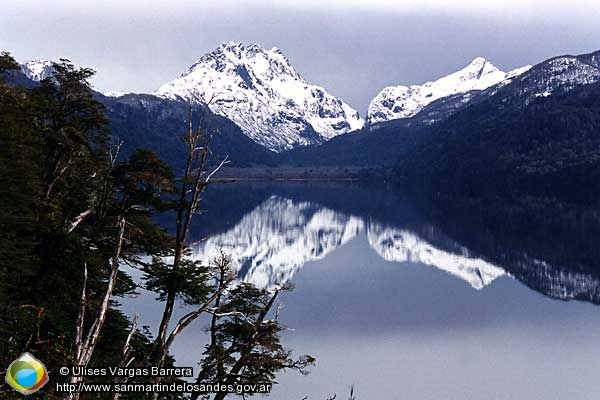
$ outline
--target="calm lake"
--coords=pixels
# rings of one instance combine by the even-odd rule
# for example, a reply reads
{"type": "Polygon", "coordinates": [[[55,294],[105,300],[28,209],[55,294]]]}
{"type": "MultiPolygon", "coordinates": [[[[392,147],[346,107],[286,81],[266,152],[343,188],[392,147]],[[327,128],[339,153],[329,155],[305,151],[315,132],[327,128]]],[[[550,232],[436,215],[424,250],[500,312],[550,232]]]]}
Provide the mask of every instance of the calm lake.
{"type": "MultiPolygon", "coordinates": [[[[352,384],[359,399],[457,400],[508,399],[600,399],[600,344],[600,308],[600,281],[597,274],[599,213],[532,201],[505,205],[442,201],[436,206],[405,198],[398,189],[382,186],[371,187],[350,183],[235,183],[210,187],[194,230],[194,257],[210,260],[220,247],[233,258],[239,278],[265,288],[286,280],[295,283],[295,291],[283,294],[280,319],[290,330],[283,335],[283,343],[297,354],[310,354],[318,360],[308,376],[282,372],[270,398],[295,400],[308,399],[323,400],[337,393],[337,399],[346,399],[352,384]]],[[[179,366],[196,366],[204,349],[206,321],[198,321],[177,339],[173,351],[179,366]]],[[[157,326],[162,306],[142,291],[140,296],[122,301],[125,313],[140,313],[142,324],[157,326]]],[[[177,311],[181,315],[187,310],[180,306],[177,311]]]]}

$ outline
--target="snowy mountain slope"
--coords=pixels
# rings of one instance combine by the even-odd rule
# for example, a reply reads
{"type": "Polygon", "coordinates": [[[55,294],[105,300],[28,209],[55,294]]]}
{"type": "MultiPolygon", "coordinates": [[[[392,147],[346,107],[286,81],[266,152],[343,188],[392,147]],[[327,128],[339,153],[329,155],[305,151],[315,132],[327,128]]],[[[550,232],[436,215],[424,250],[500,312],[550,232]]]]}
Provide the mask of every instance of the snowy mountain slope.
{"type": "Polygon", "coordinates": [[[124,96],[128,94],[132,94],[132,92],[120,91],[110,90],[112,91],[107,91],[102,93],[103,95],[107,97],[111,97],[118,98],[124,96]]]}
{"type": "MultiPolygon", "coordinates": [[[[513,78],[525,72],[532,67],[526,66],[506,73],[500,70],[482,57],[474,59],[467,67],[435,81],[428,82],[422,85],[400,86],[392,86],[384,88],[371,102],[368,108],[368,121],[372,124],[396,119],[412,117],[418,113],[426,106],[435,101],[449,96],[483,90],[502,82],[513,78]]],[[[472,98],[469,96],[463,96],[460,101],[466,103],[472,98]]]]}
{"type": "Polygon", "coordinates": [[[240,126],[245,134],[258,143],[276,152],[287,150],[295,147],[321,143],[333,137],[362,128],[364,122],[356,111],[321,87],[309,84],[295,71],[281,51],[275,48],[267,50],[256,44],[248,46],[230,42],[221,45],[214,51],[203,56],[179,77],[157,89],[153,94],[170,99],[183,99],[197,103],[209,104],[209,108],[217,114],[227,117],[240,126]]]}
{"type": "Polygon", "coordinates": [[[194,259],[211,260],[219,254],[220,249],[232,257],[234,270],[242,280],[267,288],[290,280],[306,262],[321,259],[365,230],[370,245],[384,260],[400,262],[416,262],[437,267],[467,282],[475,289],[480,289],[504,274],[503,270],[478,258],[470,257],[465,249],[458,253],[439,249],[411,232],[387,228],[377,224],[365,222],[362,218],[337,212],[310,202],[298,202],[277,196],[273,196],[243,217],[236,226],[226,232],[209,238],[196,246],[193,253],[194,259]]]}
{"type": "MultiPolygon", "coordinates": [[[[106,108],[106,115],[110,121],[110,127],[114,140],[123,140],[123,155],[126,157],[138,148],[148,148],[153,150],[175,170],[184,168],[185,159],[182,155],[181,138],[182,131],[189,114],[188,105],[179,101],[175,101],[146,94],[135,94],[129,93],[117,97],[109,96],[97,96],[98,100],[102,102],[106,108]]],[[[203,125],[207,131],[218,131],[219,135],[214,135],[211,141],[211,153],[208,161],[210,165],[219,162],[226,156],[230,156],[232,167],[245,167],[257,165],[273,166],[273,153],[244,135],[240,128],[227,118],[215,115],[209,110],[202,110],[195,106],[192,110],[195,124],[199,122],[201,113],[203,125]]]]}
{"type": "Polygon", "coordinates": [[[21,70],[26,76],[28,78],[36,82],[39,82],[48,77],[52,76],[54,73],[54,69],[52,65],[52,61],[46,60],[33,60],[20,64],[21,70]]]}
{"type": "MultiPolygon", "coordinates": [[[[189,114],[188,104],[143,93],[119,92],[103,92],[91,85],[93,97],[105,106],[105,114],[110,122],[109,127],[115,140],[123,140],[122,154],[126,157],[138,148],[148,148],[153,150],[165,161],[175,169],[183,168],[182,152],[180,136],[189,114]]],[[[211,153],[208,164],[218,162],[226,156],[230,156],[232,167],[273,166],[275,154],[247,137],[236,124],[224,117],[216,115],[209,110],[202,111],[199,107],[192,107],[195,124],[202,120],[204,129],[211,132],[219,132],[211,139],[211,153]]],[[[20,64],[21,70],[7,72],[3,76],[9,84],[26,88],[34,88],[39,86],[39,81],[54,74],[53,61],[39,60],[20,64]]]]}
{"type": "Polygon", "coordinates": [[[498,95],[497,103],[507,106],[515,105],[520,106],[526,105],[541,97],[547,97],[556,92],[568,92],[577,87],[593,84],[600,81],[600,51],[592,53],[574,56],[568,55],[555,57],[539,63],[524,73],[519,75],[496,86],[491,87],[483,91],[477,100],[482,101],[489,97],[498,95]]]}
{"type": "MultiPolygon", "coordinates": [[[[40,82],[45,79],[54,75],[55,71],[53,65],[54,62],[49,60],[33,60],[20,64],[21,71],[26,77],[32,81],[36,82],[40,82]]],[[[101,91],[92,84],[90,84],[90,88],[95,92],[102,93],[101,91]]]]}

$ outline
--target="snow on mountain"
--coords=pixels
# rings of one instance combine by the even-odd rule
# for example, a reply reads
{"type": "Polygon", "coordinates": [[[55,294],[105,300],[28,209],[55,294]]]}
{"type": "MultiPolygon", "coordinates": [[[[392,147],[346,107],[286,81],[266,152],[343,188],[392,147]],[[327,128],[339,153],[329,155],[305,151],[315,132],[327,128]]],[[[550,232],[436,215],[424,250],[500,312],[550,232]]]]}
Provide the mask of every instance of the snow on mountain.
{"type": "Polygon", "coordinates": [[[221,44],[215,51],[203,56],[179,77],[157,89],[153,94],[170,99],[184,99],[195,103],[208,104],[211,111],[228,118],[237,124],[245,134],[258,143],[276,152],[287,150],[299,146],[321,143],[336,136],[360,129],[365,125],[358,112],[320,87],[308,83],[296,72],[282,52],[276,48],[268,50],[256,44],[248,46],[232,42],[221,44]]]}
{"type": "Polygon", "coordinates": [[[210,260],[218,256],[221,249],[232,258],[233,269],[242,280],[263,288],[269,288],[290,280],[305,263],[323,258],[361,233],[366,231],[369,244],[384,260],[400,262],[416,262],[437,267],[467,282],[475,289],[480,289],[504,274],[503,270],[478,258],[470,257],[466,248],[459,254],[439,249],[411,232],[389,228],[373,223],[366,223],[362,218],[337,212],[310,202],[298,202],[277,196],[273,196],[242,218],[238,224],[228,231],[201,242],[194,248],[193,258],[203,260],[210,260]]]}
{"type": "Polygon", "coordinates": [[[591,60],[585,60],[585,56],[576,57],[566,56],[550,59],[544,64],[544,68],[537,80],[539,84],[545,85],[544,91],[536,95],[544,95],[544,93],[551,92],[558,87],[569,89],[576,86],[594,83],[600,80],[600,56],[591,56],[591,60]]]}
{"type": "Polygon", "coordinates": [[[481,91],[508,79],[513,78],[529,70],[532,66],[527,66],[513,70],[507,73],[500,70],[484,58],[478,57],[463,69],[434,81],[428,82],[422,85],[400,86],[392,86],[384,88],[371,102],[368,108],[368,123],[375,123],[414,116],[430,103],[445,97],[473,91],[481,91]]]}
{"type": "MultiPolygon", "coordinates": [[[[578,86],[591,84],[600,81],[600,52],[574,56],[561,56],[550,59],[538,64],[534,67],[526,74],[518,77],[518,84],[515,88],[508,96],[516,98],[522,103],[526,104],[540,97],[546,97],[557,91],[567,92],[578,86]]],[[[490,88],[488,95],[494,95],[499,87],[497,88],[490,88]]],[[[508,102],[509,98],[504,96],[503,101],[508,102]]]]}
{"type": "Polygon", "coordinates": [[[44,79],[53,75],[54,74],[54,70],[52,61],[46,60],[33,60],[20,64],[21,70],[28,78],[36,82],[42,81],[44,79]]]}
{"type": "Polygon", "coordinates": [[[104,96],[109,97],[113,97],[117,98],[125,95],[128,94],[133,93],[131,92],[118,91],[110,90],[112,91],[107,91],[102,93],[104,96]]]}
{"type": "Polygon", "coordinates": [[[532,66],[531,65],[528,65],[518,68],[512,70],[507,73],[505,79],[501,81],[504,82],[520,75],[526,72],[532,68],[532,66]]]}
{"type": "MultiPolygon", "coordinates": [[[[25,75],[28,78],[35,82],[39,82],[45,79],[54,75],[55,71],[53,65],[53,61],[47,60],[33,60],[20,64],[21,70],[25,75]]],[[[92,84],[89,85],[91,89],[97,92],[102,92],[92,84]]]]}
{"type": "Polygon", "coordinates": [[[403,262],[413,262],[433,266],[442,270],[465,281],[475,289],[479,290],[488,285],[495,279],[505,274],[504,270],[489,263],[482,259],[469,256],[466,247],[460,254],[446,251],[435,247],[410,231],[383,226],[371,222],[367,227],[367,234],[370,245],[381,257],[388,261],[403,262]]]}

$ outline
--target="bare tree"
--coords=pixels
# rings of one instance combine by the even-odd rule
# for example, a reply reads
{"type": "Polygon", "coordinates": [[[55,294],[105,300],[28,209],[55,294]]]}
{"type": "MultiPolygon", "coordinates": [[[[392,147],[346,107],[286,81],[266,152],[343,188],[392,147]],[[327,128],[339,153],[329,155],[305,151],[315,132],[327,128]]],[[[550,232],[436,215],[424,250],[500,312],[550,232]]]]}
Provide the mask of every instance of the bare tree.
{"type": "MultiPolygon", "coordinates": [[[[175,222],[175,237],[171,264],[161,266],[164,271],[160,271],[161,276],[168,278],[163,281],[174,281],[173,277],[180,273],[185,267],[190,267],[190,263],[185,258],[189,251],[188,238],[190,228],[194,215],[198,213],[200,202],[205,189],[211,182],[214,175],[225,165],[229,162],[227,157],[223,158],[214,168],[208,169],[208,158],[210,154],[210,138],[202,133],[201,125],[194,131],[192,120],[192,108],[190,105],[189,112],[188,130],[184,139],[187,149],[186,161],[178,192],[178,197],[173,204],[176,213],[175,222]]],[[[159,288],[163,295],[165,302],[161,320],[156,337],[151,361],[154,366],[163,367],[169,350],[176,337],[188,326],[201,315],[207,311],[225,288],[225,285],[217,284],[213,293],[206,296],[193,299],[197,306],[196,310],[185,315],[177,321],[173,328],[169,333],[169,326],[172,322],[173,312],[177,297],[186,291],[180,287],[173,287],[150,276],[154,289],[159,288]]],[[[201,276],[196,285],[206,284],[211,276],[201,276]]],[[[150,397],[156,399],[159,395],[155,393],[150,397]]],[[[147,272],[152,276],[152,270],[147,268],[147,272]]],[[[162,378],[156,377],[154,381],[159,382],[162,378]]]]}
{"type": "MultiPolygon", "coordinates": [[[[121,361],[117,367],[123,368],[127,367],[132,363],[134,359],[131,355],[131,342],[137,328],[138,314],[135,314],[133,319],[131,328],[123,347],[121,361]]],[[[128,382],[128,375],[123,376],[115,377],[114,382],[117,384],[122,384],[128,382]]],[[[112,395],[112,400],[119,400],[121,393],[119,392],[114,392],[112,395]]]]}
{"type": "MultiPolygon", "coordinates": [[[[125,227],[125,220],[124,216],[120,216],[118,220],[118,233],[114,253],[111,262],[111,269],[103,299],[99,310],[84,339],[83,335],[85,315],[87,303],[87,266],[84,266],[84,281],[80,305],[80,310],[77,321],[75,342],[76,346],[76,350],[75,365],[84,366],[88,365],[99,339],[101,331],[105,321],[118,274],[120,256],[124,237],[125,227]]],[[[77,392],[72,392],[66,397],[70,400],[77,400],[81,395],[77,392]]],[[[80,376],[71,376],[68,382],[75,384],[82,380],[80,376]]]]}
{"type": "MultiPolygon", "coordinates": [[[[135,162],[140,160],[146,153],[136,153],[131,156],[130,163],[117,164],[117,159],[122,143],[118,143],[115,153],[109,152],[110,163],[105,173],[105,177],[101,185],[95,204],[75,218],[65,229],[71,234],[87,216],[93,213],[99,218],[106,218],[109,213],[108,220],[117,219],[113,222],[116,231],[106,284],[100,304],[94,315],[88,317],[89,307],[87,288],[88,280],[88,272],[87,263],[84,263],[84,277],[75,332],[75,353],[73,361],[75,365],[85,367],[89,364],[100,338],[101,332],[110,309],[110,305],[119,275],[120,262],[125,258],[123,248],[133,246],[135,231],[139,230],[128,220],[135,221],[136,215],[143,214],[147,207],[145,203],[150,202],[161,189],[170,186],[162,170],[153,174],[144,171],[145,165],[138,171],[135,162]],[[86,320],[90,327],[85,332],[86,320]],[[126,227],[128,232],[128,238],[126,239],[126,227]],[[143,190],[137,187],[144,186],[143,190]]],[[[137,317],[134,317],[133,326],[125,342],[122,359],[126,360],[129,356],[131,341],[136,327],[137,317]]],[[[71,376],[68,381],[74,385],[83,379],[78,376],[71,376]]],[[[67,399],[76,400],[80,398],[80,393],[70,393],[67,399]]],[[[133,249],[129,248],[126,253],[133,249]]]]}

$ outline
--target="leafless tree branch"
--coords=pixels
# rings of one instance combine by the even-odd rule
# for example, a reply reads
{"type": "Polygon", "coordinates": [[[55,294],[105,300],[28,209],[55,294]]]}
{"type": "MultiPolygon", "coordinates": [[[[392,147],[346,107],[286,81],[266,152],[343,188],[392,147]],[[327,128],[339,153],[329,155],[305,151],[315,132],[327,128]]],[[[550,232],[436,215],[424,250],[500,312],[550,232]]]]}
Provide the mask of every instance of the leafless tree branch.
{"type": "Polygon", "coordinates": [[[82,291],[80,301],[80,308],[76,325],[75,345],[76,349],[76,358],[79,359],[81,355],[82,350],[82,346],[83,328],[85,318],[85,314],[87,303],[87,297],[86,293],[87,289],[87,283],[88,275],[87,262],[84,262],[84,277],[82,291]]]}

